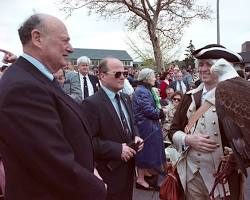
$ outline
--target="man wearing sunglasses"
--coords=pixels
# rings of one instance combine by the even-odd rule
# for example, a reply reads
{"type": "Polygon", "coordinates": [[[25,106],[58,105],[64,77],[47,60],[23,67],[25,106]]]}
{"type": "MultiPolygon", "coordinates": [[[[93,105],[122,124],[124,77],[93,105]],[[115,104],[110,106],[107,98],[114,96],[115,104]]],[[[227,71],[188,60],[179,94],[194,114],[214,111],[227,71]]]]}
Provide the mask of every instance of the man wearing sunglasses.
{"type": "Polygon", "coordinates": [[[91,125],[92,125],[92,130],[94,151],[96,160],[96,167],[107,186],[108,190],[107,200],[132,200],[133,188],[134,166],[134,157],[137,151],[141,150],[143,146],[142,143],[142,139],[137,136],[137,131],[134,125],[134,121],[131,108],[131,101],[128,95],[119,92],[124,86],[124,81],[127,74],[121,61],[115,58],[106,58],[100,62],[99,69],[99,77],[101,84],[101,88],[92,96],[84,100],[82,104],[83,112],[87,115],[91,125]],[[138,148],[131,148],[129,145],[133,142],[138,144],[138,148]]]}
{"type": "MultiPolygon", "coordinates": [[[[196,64],[199,71],[199,75],[202,82],[196,89],[190,91],[185,94],[176,111],[170,130],[170,138],[181,153],[188,149],[182,158],[183,162],[179,162],[177,166],[181,182],[184,189],[187,200],[210,200],[209,194],[211,191],[215,180],[214,175],[217,171],[220,160],[223,155],[223,147],[228,145],[225,137],[223,137],[223,131],[219,125],[219,121],[216,113],[215,104],[215,90],[217,83],[217,78],[210,73],[210,68],[218,59],[223,58],[231,62],[239,62],[241,59],[240,55],[232,52],[220,45],[209,45],[197,50],[193,54],[196,59],[197,58],[196,64]],[[199,107],[203,106],[206,101],[211,105],[207,110],[206,109],[190,130],[188,135],[184,133],[185,126],[186,126],[199,107]]],[[[230,200],[239,200],[239,191],[240,187],[238,175],[236,171],[230,178],[224,189],[222,185],[218,184],[215,191],[215,200],[219,200],[228,195],[230,200]]]]}

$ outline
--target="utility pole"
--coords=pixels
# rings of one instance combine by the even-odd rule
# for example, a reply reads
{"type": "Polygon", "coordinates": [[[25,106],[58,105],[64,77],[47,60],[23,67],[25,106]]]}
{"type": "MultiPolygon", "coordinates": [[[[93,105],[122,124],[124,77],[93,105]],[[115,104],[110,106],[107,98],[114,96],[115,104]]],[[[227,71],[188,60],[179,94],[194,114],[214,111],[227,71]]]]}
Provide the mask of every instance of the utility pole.
{"type": "Polygon", "coordinates": [[[219,0],[217,0],[217,44],[220,44],[220,26],[219,11],[219,0]]]}

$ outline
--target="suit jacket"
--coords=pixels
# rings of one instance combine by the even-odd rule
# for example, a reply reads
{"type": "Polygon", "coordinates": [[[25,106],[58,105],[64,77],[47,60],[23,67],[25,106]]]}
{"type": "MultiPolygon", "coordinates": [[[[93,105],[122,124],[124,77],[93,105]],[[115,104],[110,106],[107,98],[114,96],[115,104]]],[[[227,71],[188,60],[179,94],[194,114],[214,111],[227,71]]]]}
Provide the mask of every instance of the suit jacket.
{"type": "Polygon", "coordinates": [[[104,181],[108,186],[108,193],[118,193],[124,189],[124,188],[133,186],[134,159],[132,159],[127,163],[121,160],[122,143],[130,143],[137,134],[137,130],[134,125],[134,121],[131,108],[131,101],[128,95],[121,93],[121,99],[125,105],[130,118],[130,122],[132,130],[132,136],[127,136],[124,134],[122,125],[114,107],[108,96],[106,95],[105,91],[101,88],[93,95],[89,97],[82,102],[82,109],[87,115],[92,125],[93,142],[95,155],[96,166],[100,174],[104,181]]]}
{"type": "Polygon", "coordinates": [[[0,134],[0,150],[5,167],[6,177],[6,187],[5,196],[7,200],[20,200],[35,199],[60,200],[105,199],[106,192],[103,182],[93,175],[94,162],[91,138],[85,115],[81,113],[78,104],[55,85],[29,62],[21,56],[8,70],[0,81],[0,125],[1,129],[0,134]]]}
{"type": "MultiPolygon", "coordinates": [[[[175,89],[173,90],[176,91],[177,87],[176,89],[177,85],[177,81],[175,80],[176,81],[172,81],[168,87],[175,89]]],[[[181,81],[185,84],[186,88],[186,90],[187,92],[189,87],[187,83],[188,82],[183,81],[181,81]]]]}
{"type": "Polygon", "coordinates": [[[65,81],[63,86],[63,90],[70,96],[79,103],[82,101],[82,94],[81,87],[78,76],[78,73],[77,73],[70,71],[69,72],[65,72],[65,81]]]}

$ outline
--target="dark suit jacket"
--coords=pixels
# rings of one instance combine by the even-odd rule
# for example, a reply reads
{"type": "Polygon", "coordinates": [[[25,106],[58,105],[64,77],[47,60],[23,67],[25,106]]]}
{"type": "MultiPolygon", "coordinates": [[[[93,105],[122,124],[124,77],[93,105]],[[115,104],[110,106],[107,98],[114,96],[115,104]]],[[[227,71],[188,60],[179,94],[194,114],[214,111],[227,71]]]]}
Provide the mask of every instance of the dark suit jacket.
{"type": "Polygon", "coordinates": [[[94,148],[95,154],[95,159],[99,173],[108,186],[108,193],[118,193],[124,189],[124,188],[133,186],[134,159],[133,159],[127,163],[121,160],[122,143],[127,143],[131,142],[135,135],[137,135],[137,130],[134,125],[134,121],[132,113],[131,105],[131,101],[128,95],[121,94],[121,98],[125,105],[130,118],[130,122],[132,130],[133,135],[129,137],[124,134],[122,126],[119,118],[109,98],[106,94],[102,88],[97,91],[98,92],[84,100],[82,104],[82,109],[87,115],[92,125],[93,141],[94,148]],[[111,167],[112,171],[108,168],[111,167]]]}
{"type": "Polygon", "coordinates": [[[0,81],[0,125],[1,129],[0,134],[0,149],[5,167],[6,177],[6,200],[26,200],[30,199],[57,200],[84,200],[82,199],[96,200],[105,199],[106,192],[103,182],[96,178],[93,174],[94,163],[91,139],[85,117],[80,111],[78,104],[55,85],[29,62],[21,56],[8,70],[0,81]]]}
{"type": "MultiPolygon", "coordinates": [[[[175,89],[173,90],[176,91],[177,83],[176,79],[175,81],[172,81],[168,87],[175,89]]],[[[186,87],[186,91],[188,91],[189,87],[188,85],[184,80],[183,83],[184,83],[186,87]]]]}

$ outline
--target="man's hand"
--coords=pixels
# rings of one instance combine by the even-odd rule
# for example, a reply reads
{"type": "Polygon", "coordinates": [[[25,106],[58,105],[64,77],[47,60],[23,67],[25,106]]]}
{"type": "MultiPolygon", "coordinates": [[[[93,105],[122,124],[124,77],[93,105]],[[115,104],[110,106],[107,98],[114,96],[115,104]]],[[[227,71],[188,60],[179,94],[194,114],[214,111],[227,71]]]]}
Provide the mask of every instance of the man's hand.
{"type": "Polygon", "coordinates": [[[144,146],[143,139],[137,136],[135,136],[134,140],[135,144],[140,143],[139,148],[138,146],[138,151],[137,152],[141,151],[142,150],[144,146]]]}
{"type": "MultiPolygon", "coordinates": [[[[99,174],[99,173],[95,167],[94,169],[94,175],[99,179],[103,181],[103,180],[99,174]]],[[[106,191],[107,189],[107,184],[103,182],[105,186],[106,191]]]]}
{"type": "Polygon", "coordinates": [[[193,148],[198,151],[206,153],[215,151],[215,149],[219,147],[219,144],[218,144],[213,140],[209,138],[209,135],[201,134],[197,134],[193,135],[187,135],[185,138],[185,143],[193,148]]]}
{"type": "Polygon", "coordinates": [[[15,62],[17,60],[17,56],[10,52],[6,50],[2,49],[0,49],[0,51],[4,53],[5,54],[3,58],[2,62],[6,64],[15,62]]]}
{"type": "Polygon", "coordinates": [[[121,156],[122,160],[124,160],[126,162],[136,154],[136,151],[128,146],[126,143],[123,143],[122,146],[122,152],[121,156]]]}

